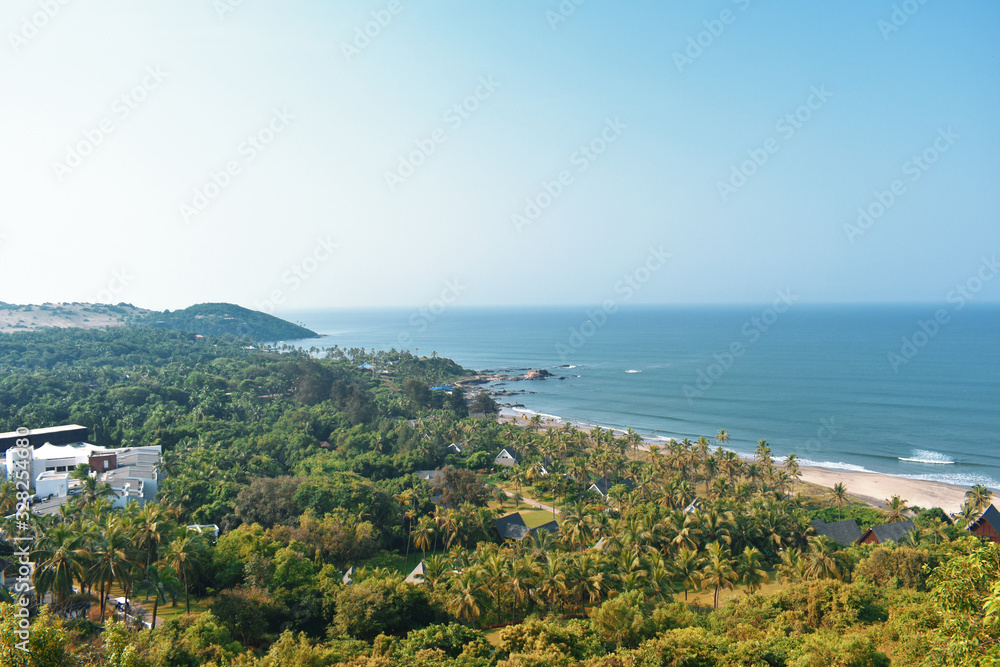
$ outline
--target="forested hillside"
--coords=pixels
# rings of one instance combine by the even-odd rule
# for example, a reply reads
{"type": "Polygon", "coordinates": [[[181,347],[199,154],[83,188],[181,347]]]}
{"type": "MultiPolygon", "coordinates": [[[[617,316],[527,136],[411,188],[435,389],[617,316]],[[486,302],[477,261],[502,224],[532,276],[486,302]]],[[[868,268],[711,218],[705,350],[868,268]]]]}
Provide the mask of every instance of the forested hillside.
{"type": "Polygon", "coordinates": [[[309,339],[317,337],[315,332],[262,312],[250,310],[233,304],[221,303],[204,303],[173,311],[151,312],[135,321],[134,326],[147,326],[171,330],[186,331],[204,335],[220,336],[224,335],[247,336],[257,340],[270,341],[309,339]]]}
{"type": "MultiPolygon", "coordinates": [[[[976,665],[999,659],[1000,547],[947,524],[941,510],[910,508],[900,498],[889,515],[801,484],[794,456],[779,466],[762,440],[752,461],[725,449],[727,434],[647,448],[635,434],[498,423],[494,416],[469,418],[491,402],[429,389],[472,374],[446,359],[361,350],[260,350],[243,340],[150,329],[60,330],[0,336],[0,430],[74,423],[89,427],[94,445],[162,445],[167,476],[157,503],[112,510],[105,490],[92,482],[56,515],[35,518],[35,586],[51,603],[34,606],[30,656],[13,649],[14,605],[0,604],[0,660],[5,665],[454,665],[490,667],[584,665],[976,665]],[[814,533],[809,520],[857,517],[862,527],[912,517],[917,526],[900,545],[844,546],[814,533]],[[110,591],[160,618],[153,631],[122,624],[101,595],[110,591]],[[521,541],[500,538],[493,521],[519,507],[529,529],[555,520],[558,530],[536,529],[521,541]],[[521,464],[507,469],[492,463],[502,446],[517,451],[521,464]],[[217,541],[186,527],[213,523],[221,529],[217,541]],[[419,561],[425,567],[415,584],[403,580],[419,561]],[[432,486],[420,473],[439,469],[441,482],[432,486]],[[519,503],[521,496],[541,502],[542,510],[519,503]],[[606,481],[606,496],[588,489],[606,481]]],[[[13,573],[13,522],[5,519],[0,558],[13,573]]],[[[0,484],[0,514],[10,515],[16,499],[12,484],[0,484]]],[[[982,509],[991,501],[987,491],[969,499],[982,509]]]]}
{"type": "Polygon", "coordinates": [[[247,337],[255,341],[299,340],[318,337],[315,332],[270,315],[228,303],[208,303],[195,305],[181,310],[159,312],[140,308],[124,303],[117,304],[65,303],[34,305],[19,305],[0,302],[0,333],[31,331],[56,328],[101,329],[112,327],[155,328],[188,332],[203,335],[247,337]]]}

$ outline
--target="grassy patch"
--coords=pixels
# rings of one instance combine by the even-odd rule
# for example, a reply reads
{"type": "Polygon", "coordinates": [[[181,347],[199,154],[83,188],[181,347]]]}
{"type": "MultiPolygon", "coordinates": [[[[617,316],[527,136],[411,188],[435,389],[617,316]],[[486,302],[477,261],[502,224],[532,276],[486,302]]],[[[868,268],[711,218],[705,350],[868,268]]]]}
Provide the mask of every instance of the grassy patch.
{"type": "Polygon", "coordinates": [[[540,526],[553,520],[552,513],[544,510],[531,509],[529,510],[520,510],[520,513],[526,524],[529,528],[534,528],[540,526]]]}
{"type": "Polygon", "coordinates": [[[537,509],[533,506],[522,503],[516,505],[508,499],[508,502],[502,503],[491,502],[489,506],[501,512],[500,516],[505,516],[515,512],[519,512],[528,527],[532,528],[540,526],[553,520],[553,516],[550,511],[537,509]]]}
{"type": "MultiPolygon", "coordinates": [[[[165,603],[161,603],[157,610],[157,615],[158,623],[161,618],[165,620],[185,615],[186,611],[183,596],[179,596],[174,607],[172,602],[165,603]]],[[[211,598],[197,599],[191,597],[191,612],[192,616],[208,612],[211,604],[213,600],[211,598]]],[[[151,614],[152,612],[152,599],[148,605],[143,604],[151,614]]]]}
{"type": "MultiPolygon", "coordinates": [[[[708,588],[701,590],[695,589],[688,592],[687,604],[704,608],[712,608],[714,604],[714,588],[708,588]]],[[[788,584],[776,582],[776,574],[773,570],[769,575],[769,581],[758,588],[757,592],[765,595],[769,595],[785,589],[788,584]]],[[[746,586],[738,585],[733,589],[720,591],[720,608],[731,600],[746,595],[749,591],[746,586]]],[[[685,602],[684,592],[674,594],[675,601],[685,602]]]]}
{"type": "Polygon", "coordinates": [[[484,635],[486,639],[491,645],[495,647],[499,645],[500,639],[500,634],[503,628],[498,628],[484,631],[484,635]]]}

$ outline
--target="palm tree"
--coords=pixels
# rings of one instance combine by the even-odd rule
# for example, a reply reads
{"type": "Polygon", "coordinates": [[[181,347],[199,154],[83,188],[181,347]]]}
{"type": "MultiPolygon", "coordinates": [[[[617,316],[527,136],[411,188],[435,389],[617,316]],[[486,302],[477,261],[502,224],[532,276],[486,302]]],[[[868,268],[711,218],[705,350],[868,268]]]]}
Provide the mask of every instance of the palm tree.
{"type": "Polygon", "coordinates": [[[660,552],[653,552],[648,557],[646,563],[647,596],[665,600],[667,596],[675,592],[675,587],[671,565],[660,552]]]}
{"type": "Polygon", "coordinates": [[[483,581],[478,568],[469,568],[460,573],[458,580],[458,586],[455,592],[455,597],[451,599],[448,605],[449,609],[459,620],[463,620],[473,627],[481,615],[480,600],[483,590],[483,581]]]}
{"type": "Polygon", "coordinates": [[[528,430],[533,433],[541,428],[542,428],[542,416],[538,414],[533,414],[535,415],[531,415],[531,419],[528,420],[528,430]]]}
{"type": "Polygon", "coordinates": [[[807,575],[807,563],[798,550],[789,549],[782,552],[781,557],[781,561],[777,568],[777,576],[779,581],[787,581],[793,583],[805,579],[807,575]]]}
{"type": "Polygon", "coordinates": [[[810,576],[819,579],[843,579],[844,573],[842,552],[838,549],[838,545],[827,537],[822,536],[812,536],[808,538],[810,550],[807,556],[807,571],[810,576]]]}
{"type": "Polygon", "coordinates": [[[700,525],[702,534],[707,541],[722,541],[729,545],[732,541],[730,534],[731,519],[732,515],[728,512],[721,513],[713,507],[706,512],[700,513],[700,525]]]}
{"type": "Polygon", "coordinates": [[[720,470],[720,460],[714,456],[709,456],[704,459],[702,464],[704,472],[705,490],[706,495],[709,493],[710,485],[716,481],[716,477],[720,470]]]}
{"type": "Polygon", "coordinates": [[[460,527],[459,522],[460,518],[457,511],[449,509],[441,513],[440,524],[442,532],[445,536],[445,549],[451,549],[460,532],[460,527]]]}
{"type": "Polygon", "coordinates": [[[912,548],[919,548],[923,543],[925,536],[929,536],[930,532],[920,528],[916,528],[907,532],[902,541],[901,544],[912,548]]]}
{"type": "Polygon", "coordinates": [[[526,598],[531,587],[536,569],[534,562],[531,558],[527,556],[523,558],[511,558],[508,582],[511,594],[512,606],[512,622],[516,622],[516,609],[519,601],[526,598]]]}
{"type": "Polygon", "coordinates": [[[186,613],[190,615],[189,584],[189,574],[196,570],[199,558],[205,550],[205,542],[200,534],[183,527],[179,528],[162,559],[164,563],[176,573],[182,581],[185,597],[186,613]]]}
{"type": "Polygon", "coordinates": [[[432,538],[435,534],[435,527],[433,518],[429,516],[424,516],[418,521],[416,530],[413,533],[413,537],[414,547],[422,550],[422,559],[426,560],[426,550],[432,545],[432,538]]]}
{"type": "Polygon", "coordinates": [[[762,568],[763,562],[763,554],[756,548],[751,546],[746,548],[739,556],[736,569],[741,581],[745,584],[750,592],[754,592],[759,589],[760,585],[767,582],[769,578],[767,571],[762,568]]]}
{"type": "Polygon", "coordinates": [[[842,509],[847,500],[847,490],[845,486],[842,482],[838,482],[833,487],[832,492],[834,500],[838,507],[838,520],[842,520],[842,509]]]}
{"type": "Polygon", "coordinates": [[[740,476],[743,470],[743,463],[738,454],[730,449],[723,452],[721,463],[721,468],[727,475],[730,485],[734,484],[736,478],[740,476]]]}
{"type": "Polygon", "coordinates": [[[688,480],[684,479],[678,482],[674,487],[672,500],[675,507],[682,508],[686,507],[690,502],[696,498],[696,492],[694,488],[688,480]]]}
{"type": "Polygon", "coordinates": [[[81,495],[79,497],[80,501],[84,507],[91,507],[103,500],[108,500],[116,495],[113,489],[107,484],[97,482],[96,477],[87,476],[82,483],[81,495]]]}
{"type": "Polygon", "coordinates": [[[85,566],[92,554],[83,546],[82,537],[64,524],[59,524],[45,535],[33,560],[39,564],[35,574],[35,580],[39,595],[51,590],[54,594],[57,603],[61,603],[73,593],[73,579],[84,580],[85,566]]]}
{"type": "Polygon", "coordinates": [[[947,532],[948,523],[942,520],[933,523],[930,527],[930,534],[933,535],[935,545],[937,545],[939,538],[943,537],[946,542],[951,540],[947,532]]]}
{"type": "Polygon", "coordinates": [[[638,457],[639,448],[643,441],[642,436],[636,432],[631,427],[628,428],[624,439],[627,444],[632,448],[633,456],[638,457]]]}
{"type": "Polygon", "coordinates": [[[971,503],[975,508],[977,513],[981,512],[990,506],[992,499],[992,493],[988,488],[981,484],[975,484],[965,495],[967,502],[971,503]]]}
{"type": "Polygon", "coordinates": [[[757,442],[757,447],[755,451],[755,457],[762,469],[770,467],[773,463],[771,456],[771,449],[767,441],[762,439],[757,442]]]}
{"type": "Polygon", "coordinates": [[[72,523],[79,514],[81,509],[74,503],[67,502],[60,505],[59,507],[57,516],[62,523],[72,523]]]}
{"type": "Polygon", "coordinates": [[[731,486],[727,480],[723,478],[717,478],[713,483],[711,488],[708,493],[709,497],[715,499],[725,497],[731,487],[731,486]]]}
{"type": "Polygon", "coordinates": [[[568,595],[569,591],[567,584],[566,569],[563,556],[560,552],[549,551],[545,555],[545,560],[540,563],[538,569],[539,580],[538,585],[538,593],[540,598],[548,602],[549,609],[554,611],[558,604],[568,595]]]}
{"type": "Polygon", "coordinates": [[[0,516],[8,516],[14,513],[17,506],[16,487],[16,483],[11,481],[5,481],[0,484],[0,516]]]}
{"type": "Polygon", "coordinates": [[[408,566],[408,557],[412,539],[413,525],[413,521],[416,517],[417,513],[414,508],[414,504],[416,500],[416,493],[414,489],[410,489],[398,495],[395,499],[403,505],[403,518],[405,522],[404,531],[406,538],[406,551],[404,557],[404,571],[409,571],[408,566]]]}
{"type": "Polygon", "coordinates": [[[447,577],[452,568],[450,559],[443,555],[435,554],[425,559],[424,563],[425,567],[423,578],[428,584],[432,592],[436,589],[438,585],[447,577]]]}
{"type": "Polygon", "coordinates": [[[702,570],[702,580],[709,586],[714,587],[714,608],[718,610],[720,593],[723,589],[732,589],[738,579],[738,575],[732,566],[731,553],[727,547],[718,542],[711,542],[706,550],[707,558],[702,570]]]}
{"type": "Polygon", "coordinates": [[[495,603],[497,621],[501,621],[501,602],[500,597],[507,575],[507,561],[504,555],[497,550],[495,550],[490,553],[486,553],[482,559],[482,573],[485,590],[492,591],[495,603]]]}
{"type": "Polygon", "coordinates": [[[786,458],[785,465],[785,469],[792,480],[796,482],[799,478],[801,473],[797,455],[790,453],[786,458]]]}
{"type": "Polygon", "coordinates": [[[585,503],[579,500],[569,512],[565,514],[560,530],[562,537],[570,547],[580,549],[591,542],[593,538],[592,522],[585,503]]]}
{"type": "Polygon", "coordinates": [[[528,474],[525,466],[521,466],[510,475],[511,482],[513,481],[515,488],[514,496],[515,510],[519,507],[522,497],[521,492],[522,485],[527,481],[528,474]]]}
{"type": "Polygon", "coordinates": [[[605,575],[601,567],[601,559],[594,553],[586,552],[579,555],[573,567],[571,576],[573,583],[572,590],[577,594],[581,613],[586,613],[584,597],[591,603],[600,602],[606,589],[605,575]]]}
{"type": "Polygon", "coordinates": [[[146,547],[145,567],[148,568],[154,560],[153,556],[157,554],[160,543],[165,535],[170,529],[170,522],[158,504],[149,502],[139,513],[136,520],[136,527],[134,538],[138,547],[146,547]]]}
{"type": "Polygon", "coordinates": [[[703,564],[703,560],[694,549],[681,548],[677,552],[674,558],[674,570],[676,575],[684,589],[685,601],[687,601],[689,590],[700,586],[701,576],[701,568],[703,564]]]}
{"type": "Polygon", "coordinates": [[[970,502],[966,501],[962,506],[958,516],[962,520],[963,524],[966,528],[978,518],[979,513],[974,504],[970,502]]]}
{"type": "Polygon", "coordinates": [[[134,562],[129,558],[127,551],[131,543],[120,520],[115,515],[109,515],[102,527],[102,534],[93,553],[95,561],[90,570],[89,575],[99,583],[101,598],[101,621],[105,618],[106,598],[105,591],[110,590],[116,580],[121,581],[125,594],[125,600],[127,605],[129,590],[129,577],[135,566],[134,562]]]}
{"type": "Polygon", "coordinates": [[[552,551],[555,545],[555,541],[550,532],[545,529],[538,529],[529,536],[527,540],[531,548],[535,551],[541,553],[546,553],[552,551]]]}
{"type": "Polygon", "coordinates": [[[716,442],[721,446],[725,446],[728,442],[730,438],[729,435],[725,429],[720,429],[715,437],[716,442]]]}
{"type": "Polygon", "coordinates": [[[698,536],[700,536],[702,531],[697,527],[698,522],[693,514],[685,514],[679,510],[671,516],[671,530],[674,534],[671,541],[673,545],[679,548],[683,548],[696,549],[699,543],[698,536]]]}
{"type": "Polygon", "coordinates": [[[886,499],[887,507],[885,514],[887,522],[892,523],[904,520],[903,512],[907,511],[907,501],[900,498],[900,495],[893,495],[890,499],[886,499]]]}
{"type": "Polygon", "coordinates": [[[697,440],[695,445],[692,450],[695,455],[697,460],[700,461],[707,457],[710,451],[710,440],[704,436],[700,436],[697,440]]]}
{"type": "Polygon", "coordinates": [[[147,596],[153,593],[154,599],[150,629],[155,628],[159,604],[161,600],[166,602],[168,595],[172,595],[181,589],[181,583],[170,568],[161,570],[154,564],[145,569],[145,578],[137,583],[137,589],[145,592],[147,596]]]}
{"type": "Polygon", "coordinates": [[[86,480],[89,476],[90,471],[90,467],[88,463],[80,463],[69,474],[70,479],[78,480],[82,482],[86,480]]]}

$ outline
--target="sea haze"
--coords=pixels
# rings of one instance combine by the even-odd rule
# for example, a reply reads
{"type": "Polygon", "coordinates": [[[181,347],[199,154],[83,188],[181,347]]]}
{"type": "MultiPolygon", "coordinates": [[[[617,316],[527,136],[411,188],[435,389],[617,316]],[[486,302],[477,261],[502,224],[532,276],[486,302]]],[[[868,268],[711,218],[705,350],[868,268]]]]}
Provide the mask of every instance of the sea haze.
{"type": "Polygon", "coordinates": [[[303,345],[408,349],[423,356],[436,352],[475,370],[549,369],[557,378],[507,383],[502,389],[519,392],[500,401],[566,420],[617,428],[631,427],[650,437],[713,437],[723,427],[730,435],[729,447],[743,453],[752,453],[758,439],[767,439],[777,457],[794,451],[804,463],[970,485],[980,483],[1000,490],[1000,380],[1000,307],[944,308],[943,323],[932,323],[939,306],[783,306],[780,313],[765,307],[634,307],[609,313],[596,308],[495,309],[449,308],[437,313],[427,310],[309,311],[281,314],[324,335],[320,340],[301,341],[303,345]]]}

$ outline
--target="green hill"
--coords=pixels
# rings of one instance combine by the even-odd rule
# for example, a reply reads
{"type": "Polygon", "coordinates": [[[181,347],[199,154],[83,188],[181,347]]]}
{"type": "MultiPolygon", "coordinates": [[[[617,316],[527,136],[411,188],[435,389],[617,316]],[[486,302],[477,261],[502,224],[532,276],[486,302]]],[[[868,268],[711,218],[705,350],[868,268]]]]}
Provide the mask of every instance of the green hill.
{"type": "Polygon", "coordinates": [[[271,341],[316,338],[318,334],[308,329],[267,314],[226,303],[206,303],[192,306],[182,310],[153,312],[136,322],[136,326],[146,326],[166,329],[187,331],[204,335],[247,335],[259,340],[271,341]]]}
{"type": "Polygon", "coordinates": [[[315,338],[319,335],[308,329],[267,314],[226,303],[213,303],[199,304],[181,310],[160,312],[135,307],[130,304],[51,303],[38,305],[19,305],[0,302],[0,333],[64,328],[97,329],[120,327],[151,328],[185,331],[203,335],[247,335],[256,340],[271,341],[315,338]]]}

